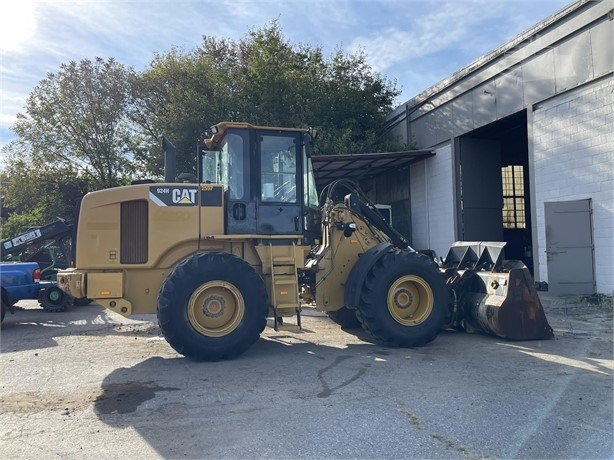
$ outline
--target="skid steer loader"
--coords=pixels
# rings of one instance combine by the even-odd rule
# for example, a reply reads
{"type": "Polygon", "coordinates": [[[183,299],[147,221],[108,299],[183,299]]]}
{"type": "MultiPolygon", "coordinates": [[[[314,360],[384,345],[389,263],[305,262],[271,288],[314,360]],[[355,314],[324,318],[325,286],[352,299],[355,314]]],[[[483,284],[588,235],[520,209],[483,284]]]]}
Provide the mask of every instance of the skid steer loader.
{"type": "Polygon", "coordinates": [[[379,344],[398,347],[421,346],[434,339],[443,326],[483,331],[514,340],[553,337],[527,269],[521,263],[502,261],[502,243],[456,243],[444,261],[437,263],[430,253],[417,252],[381,216],[355,184],[345,180],[334,181],[318,197],[310,158],[313,130],[254,126],[246,123],[224,122],[212,127],[213,133],[199,159],[199,177],[195,183],[146,183],[88,193],[81,202],[74,247],[76,266],[58,273],[59,286],[74,297],[87,297],[120,314],[156,313],[164,337],[177,352],[195,360],[216,360],[232,358],[247,350],[258,338],[270,316],[276,328],[284,316],[296,315],[299,328],[302,305],[313,302],[340,324],[357,323],[379,344]]]}

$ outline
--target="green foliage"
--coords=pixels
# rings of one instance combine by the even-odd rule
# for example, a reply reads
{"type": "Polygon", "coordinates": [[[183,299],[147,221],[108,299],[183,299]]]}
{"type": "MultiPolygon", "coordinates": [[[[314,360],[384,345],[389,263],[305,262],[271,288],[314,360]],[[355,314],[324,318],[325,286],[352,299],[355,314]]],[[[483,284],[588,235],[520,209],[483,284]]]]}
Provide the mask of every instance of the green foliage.
{"type": "Polygon", "coordinates": [[[163,158],[161,138],[163,134],[172,141],[180,154],[177,165],[178,171],[194,171],[197,142],[204,139],[204,132],[209,126],[203,116],[203,107],[212,107],[212,78],[206,65],[190,56],[180,54],[176,49],[165,55],[160,55],[155,58],[150,69],[140,76],[135,86],[136,103],[131,115],[132,119],[141,126],[143,133],[140,150],[134,153],[138,171],[146,171],[151,174],[160,176],[163,168],[163,158]]]}
{"type": "Polygon", "coordinates": [[[378,134],[398,92],[394,84],[372,71],[363,54],[344,55],[340,50],[329,59],[324,58],[321,48],[304,45],[292,45],[284,37],[278,24],[275,20],[268,26],[250,33],[239,42],[205,36],[199,49],[188,52],[172,51],[157,56],[139,79],[136,108],[132,116],[148,135],[150,157],[139,156],[140,166],[159,176],[162,168],[162,153],[159,139],[164,133],[178,148],[178,171],[194,171],[196,147],[205,137],[209,127],[221,121],[246,121],[257,125],[317,128],[320,136],[316,144],[316,153],[322,154],[374,152],[391,146],[383,143],[378,134]]]}
{"type": "Polygon", "coordinates": [[[10,217],[2,226],[1,234],[3,239],[19,234],[31,226],[42,225],[53,221],[58,217],[69,219],[73,218],[78,200],[92,187],[87,179],[72,168],[60,165],[41,164],[41,160],[26,156],[16,157],[9,157],[4,175],[5,181],[2,192],[4,200],[3,205],[11,211],[10,217]]]}
{"type": "Polygon", "coordinates": [[[50,73],[34,89],[26,101],[25,113],[17,115],[17,120],[13,128],[18,137],[19,148],[29,153],[33,159],[39,159],[42,163],[65,168],[76,168],[84,175],[90,179],[96,188],[114,187],[123,183],[133,167],[132,156],[134,125],[126,115],[132,99],[132,86],[135,76],[134,72],[112,59],[96,58],[93,62],[88,59],[61,65],[58,73],[50,73]]]}
{"type": "Polygon", "coordinates": [[[42,216],[39,208],[38,208],[24,214],[11,214],[7,221],[1,226],[0,239],[4,240],[13,237],[22,233],[26,230],[31,227],[43,225],[45,222],[42,216]]]}

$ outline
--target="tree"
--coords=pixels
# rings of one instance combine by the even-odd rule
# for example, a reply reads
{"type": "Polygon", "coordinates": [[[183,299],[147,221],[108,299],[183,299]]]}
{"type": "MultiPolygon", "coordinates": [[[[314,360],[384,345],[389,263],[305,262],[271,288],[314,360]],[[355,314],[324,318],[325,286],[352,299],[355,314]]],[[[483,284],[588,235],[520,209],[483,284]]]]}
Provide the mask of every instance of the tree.
{"type": "Polygon", "coordinates": [[[178,172],[195,171],[197,146],[201,145],[210,127],[219,121],[248,121],[254,124],[293,127],[314,127],[320,132],[315,151],[320,154],[373,152],[391,148],[378,135],[399,91],[394,84],[372,70],[362,53],[347,55],[340,51],[326,59],[320,47],[292,44],[284,36],[276,20],[261,29],[249,32],[243,39],[236,41],[205,36],[198,48],[187,52],[174,49],[156,56],[146,71],[139,74],[112,59],[86,59],[61,65],[58,72],[48,74],[34,89],[27,99],[24,113],[18,115],[13,129],[19,138],[4,150],[11,156],[6,171],[5,205],[14,212],[3,231],[22,230],[24,226],[45,223],[57,217],[70,217],[74,200],[87,191],[125,184],[135,174],[146,177],[161,176],[163,166],[161,140],[164,134],[176,145],[179,155],[177,163],[178,172]]]}
{"type": "Polygon", "coordinates": [[[194,170],[196,145],[204,138],[209,127],[220,121],[247,121],[254,124],[293,127],[314,127],[321,133],[315,149],[319,154],[372,152],[391,147],[377,136],[399,92],[394,84],[372,70],[362,53],[346,55],[339,50],[329,59],[324,58],[322,48],[305,45],[293,45],[285,38],[276,20],[269,25],[249,33],[242,40],[234,41],[205,36],[199,48],[185,53],[175,49],[155,57],[148,69],[138,77],[136,105],[132,117],[143,129],[149,139],[151,157],[142,159],[144,167],[156,175],[161,174],[162,156],[159,139],[163,133],[178,147],[178,166],[180,171],[194,170]]]}
{"type": "Polygon", "coordinates": [[[41,164],[41,159],[34,159],[27,156],[13,156],[8,159],[6,169],[2,174],[3,190],[3,205],[11,211],[7,221],[2,225],[1,234],[2,239],[17,235],[29,227],[42,225],[53,221],[58,217],[68,219],[75,217],[76,205],[81,197],[90,189],[91,185],[85,177],[74,169],[69,167],[55,165],[41,164]]]}
{"type": "Polygon", "coordinates": [[[91,181],[93,188],[113,187],[123,183],[133,167],[134,125],[127,115],[132,101],[132,87],[136,74],[113,59],[104,60],[97,57],[94,61],[88,59],[61,65],[58,73],[50,73],[36,86],[27,99],[24,114],[18,114],[13,129],[18,137],[17,145],[45,165],[51,165],[60,169],[75,168],[91,181]]]}
{"type": "MultiPolygon", "coordinates": [[[[216,116],[216,108],[223,104],[223,95],[212,96],[216,89],[215,72],[208,63],[197,59],[191,54],[185,55],[174,49],[166,54],[156,56],[147,71],[140,75],[134,87],[135,104],[130,114],[131,118],[141,127],[142,137],[139,149],[134,149],[137,169],[154,176],[160,176],[163,168],[162,141],[163,134],[174,143],[179,153],[176,169],[180,172],[194,171],[197,143],[202,143],[206,131],[213,122],[208,121],[216,116]]],[[[218,111],[219,116],[223,115],[218,111]]]]}

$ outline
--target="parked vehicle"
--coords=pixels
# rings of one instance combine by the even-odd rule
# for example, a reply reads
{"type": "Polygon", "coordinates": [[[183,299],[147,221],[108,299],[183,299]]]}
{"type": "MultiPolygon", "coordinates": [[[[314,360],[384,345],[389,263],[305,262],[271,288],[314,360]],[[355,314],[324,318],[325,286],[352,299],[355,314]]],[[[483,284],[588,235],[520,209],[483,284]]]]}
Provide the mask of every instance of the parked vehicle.
{"type": "Polygon", "coordinates": [[[7,311],[13,313],[13,305],[20,300],[29,299],[38,299],[41,304],[46,311],[64,311],[72,302],[72,297],[65,293],[57,287],[56,283],[51,281],[41,281],[41,271],[37,263],[33,262],[6,262],[0,264],[1,304],[1,320],[3,321],[7,311]]]}
{"type": "MultiPolygon", "coordinates": [[[[39,268],[39,281],[35,296],[32,292],[25,299],[38,299],[44,311],[55,312],[63,311],[73,304],[78,305],[85,305],[90,303],[91,299],[74,299],[56,286],[57,272],[70,266],[73,229],[73,224],[62,219],[58,219],[54,222],[38,227],[30,228],[21,234],[7,239],[0,243],[0,249],[3,266],[5,262],[34,263],[39,268]]],[[[9,271],[17,270],[17,265],[12,265],[9,271]]],[[[17,299],[9,305],[9,309],[16,301],[22,299],[17,299]]]]}
{"type": "Polygon", "coordinates": [[[1,319],[3,320],[8,309],[9,311],[18,300],[37,298],[40,287],[40,269],[36,263],[1,263],[0,267],[1,303],[1,319]]]}
{"type": "Polygon", "coordinates": [[[55,281],[58,270],[68,268],[70,264],[73,228],[73,224],[62,219],[57,220],[43,226],[30,228],[21,234],[7,239],[0,243],[1,261],[37,262],[41,271],[41,279],[55,281]]]}

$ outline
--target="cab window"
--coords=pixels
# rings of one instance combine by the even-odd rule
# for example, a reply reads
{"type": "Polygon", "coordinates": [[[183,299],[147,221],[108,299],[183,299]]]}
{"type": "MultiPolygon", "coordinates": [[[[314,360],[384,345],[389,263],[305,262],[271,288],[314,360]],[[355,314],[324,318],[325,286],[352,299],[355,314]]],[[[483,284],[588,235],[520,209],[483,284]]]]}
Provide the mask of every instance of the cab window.
{"type": "Polygon", "coordinates": [[[267,202],[278,202],[295,203],[297,200],[297,152],[296,146],[297,142],[296,136],[264,135],[260,135],[261,162],[261,200],[267,202]]]}
{"type": "Polygon", "coordinates": [[[319,207],[318,197],[312,163],[310,158],[304,152],[303,157],[303,175],[304,179],[303,182],[305,188],[304,199],[304,205],[308,207],[317,208],[319,207]]]}
{"type": "Polygon", "coordinates": [[[230,199],[243,199],[245,193],[244,180],[244,143],[243,139],[239,134],[233,133],[229,133],[226,138],[222,146],[221,158],[222,158],[221,170],[222,176],[222,182],[228,189],[230,199]]]}

